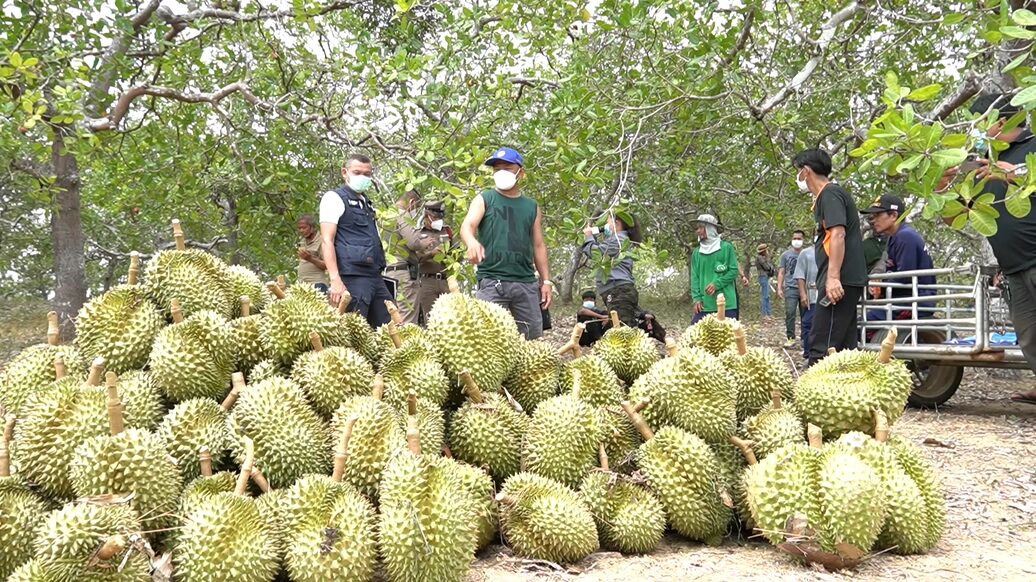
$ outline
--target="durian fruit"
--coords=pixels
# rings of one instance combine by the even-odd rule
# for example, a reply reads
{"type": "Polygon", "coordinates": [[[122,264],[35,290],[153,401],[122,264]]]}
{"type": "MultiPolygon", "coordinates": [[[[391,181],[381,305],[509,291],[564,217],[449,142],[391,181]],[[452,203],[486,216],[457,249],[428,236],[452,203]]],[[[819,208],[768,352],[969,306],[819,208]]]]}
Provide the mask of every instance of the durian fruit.
{"type": "Polygon", "coordinates": [[[199,476],[199,467],[194,461],[200,449],[204,448],[216,454],[217,464],[221,464],[225,452],[232,448],[233,438],[227,425],[227,415],[245,386],[243,374],[236,372],[232,375],[232,390],[221,405],[212,400],[203,398],[189,399],[175,406],[163,419],[156,432],[170,455],[176,460],[184,482],[188,482],[199,476]]]}
{"type": "Polygon", "coordinates": [[[581,383],[579,370],[574,370],[572,391],[542,402],[531,417],[522,447],[522,469],[558,481],[566,486],[575,487],[597,463],[597,449],[603,435],[596,409],[579,398],[581,383]]]}
{"type": "Polygon", "coordinates": [[[855,546],[862,554],[869,552],[882,530],[885,514],[885,496],[880,477],[856,452],[836,447],[827,447],[822,451],[818,466],[817,487],[819,518],[817,525],[818,542],[825,551],[835,553],[845,544],[855,546]]]}
{"type": "Polygon", "coordinates": [[[429,315],[426,334],[437,351],[449,378],[457,378],[461,372],[468,371],[479,386],[499,387],[517,360],[520,337],[516,324],[508,312],[499,306],[455,292],[438,297],[429,315]]]}
{"type": "Polygon", "coordinates": [[[717,480],[721,487],[726,491],[734,505],[734,514],[735,522],[743,529],[750,530],[752,525],[751,515],[745,496],[743,481],[744,472],[747,467],[746,459],[741,448],[733,443],[742,439],[732,436],[729,443],[709,443],[714,454],[719,469],[717,480]]]}
{"type": "Polygon", "coordinates": [[[397,413],[393,407],[383,401],[384,383],[379,374],[373,382],[372,395],[352,397],[343,402],[331,420],[332,438],[339,439],[348,418],[357,417],[350,441],[350,454],[347,460],[343,481],[353,486],[372,499],[377,499],[379,482],[386,465],[395,452],[403,446],[405,433],[398,425],[397,413]]]}
{"type": "Polygon", "coordinates": [[[674,426],[692,433],[709,442],[725,442],[736,430],[736,388],[733,380],[718,358],[699,348],[682,348],[676,355],[659,361],[646,373],[639,378],[630,389],[629,399],[637,402],[646,400],[652,403],[644,413],[644,417],[652,427],[674,426]]]}
{"type": "Polygon", "coordinates": [[[36,530],[34,561],[37,565],[28,580],[65,581],[80,580],[122,582],[146,582],[151,580],[149,555],[140,547],[144,540],[135,541],[141,533],[140,517],[123,496],[105,495],[71,503],[49,514],[36,530]]]}
{"type": "Polygon", "coordinates": [[[290,377],[300,386],[315,410],[325,419],[329,419],[342,402],[349,397],[368,393],[374,374],[373,367],[365,358],[351,348],[336,346],[325,349],[319,335],[315,331],[309,336],[314,351],[305,353],[295,360],[290,377]]]}
{"type": "Polygon", "coordinates": [[[323,473],[328,469],[330,453],[330,433],[327,425],[309,404],[301,390],[293,381],[274,377],[243,389],[227,419],[233,438],[233,448],[236,459],[243,461],[246,437],[255,444],[255,464],[261,467],[272,486],[278,488],[289,486],[301,476],[312,473],[323,473]]]}
{"type": "Polygon", "coordinates": [[[498,483],[518,472],[521,466],[522,440],[530,420],[523,412],[516,410],[509,400],[500,394],[483,392],[467,371],[461,373],[461,378],[467,400],[452,416],[449,432],[449,447],[456,458],[477,467],[485,467],[498,483]]]}
{"type": "Polygon", "coordinates": [[[620,326],[617,312],[611,311],[612,326],[594,345],[594,354],[600,357],[612,368],[620,380],[630,385],[660,359],[660,355],[653,339],[639,328],[620,326]]]}
{"type": "Polygon", "coordinates": [[[225,318],[232,316],[237,297],[225,263],[213,255],[197,249],[186,249],[183,233],[178,220],[173,220],[173,228],[176,250],[161,251],[152,256],[145,268],[144,290],[153,303],[163,309],[170,309],[174,298],[179,303],[186,318],[200,311],[211,311],[225,318]]]}
{"type": "Polygon", "coordinates": [[[761,459],[783,445],[793,443],[801,443],[805,441],[805,428],[793,405],[783,406],[780,390],[775,389],[771,395],[771,405],[745,420],[741,428],[742,435],[754,443],[753,449],[757,457],[761,459]]]}
{"type": "Polygon", "coordinates": [[[35,529],[44,519],[50,508],[47,502],[32,491],[20,477],[11,475],[10,457],[8,447],[13,435],[14,417],[10,415],[0,438],[0,579],[6,579],[17,567],[33,558],[33,545],[36,535],[35,529]]]}
{"type": "Polygon", "coordinates": [[[247,375],[248,383],[255,384],[274,377],[279,377],[284,379],[288,379],[288,374],[279,363],[271,359],[264,359],[253,367],[247,375]]]}
{"type": "Polygon", "coordinates": [[[227,275],[231,284],[233,297],[239,298],[239,302],[235,304],[235,308],[231,318],[248,317],[252,314],[261,313],[268,304],[273,300],[273,296],[255,272],[241,265],[232,265],[227,268],[227,275]],[[249,314],[243,311],[246,296],[248,298],[249,314]]]}
{"type": "Polygon", "coordinates": [[[110,436],[95,436],[86,440],[78,447],[69,467],[69,471],[75,493],[79,497],[109,494],[132,495],[131,505],[138,511],[146,528],[157,529],[174,524],[178,499],[182,489],[180,473],[175,463],[167,454],[162,439],[153,433],[141,429],[125,428],[116,375],[109,371],[106,376],[110,436]]]}
{"type": "Polygon", "coordinates": [[[789,367],[779,354],[770,349],[758,347],[747,348],[744,328],[739,323],[735,328],[736,351],[725,351],[720,357],[721,361],[730,373],[735,383],[737,394],[736,404],[738,421],[741,422],[760,411],[770,404],[773,391],[778,389],[782,397],[788,401],[792,400],[794,383],[789,367]]]}
{"type": "Polygon", "coordinates": [[[274,282],[266,285],[278,299],[267,306],[263,315],[261,330],[265,353],[283,366],[290,366],[296,357],[311,349],[310,333],[316,332],[325,346],[343,346],[348,344],[348,334],[340,323],[340,316],[327,302],[326,297],[312,286],[291,286],[285,294],[274,282]]]}
{"type": "Polygon", "coordinates": [[[260,513],[256,501],[246,495],[248,482],[252,471],[254,454],[251,441],[246,436],[244,446],[244,461],[233,492],[220,492],[198,497],[196,502],[184,516],[173,552],[174,568],[178,579],[194,582],[268,582],[273,580],[279,570],[276,540],[260,513]]]}
{"type": "Polygon", "coordinates": [[[313,582],[327,580],[372,580],[377,560],[376,527],[377,513],[369,500],[353,487],[342,482],[349,441],[356,419],[350,417],[347,421],[335,452],[333,476],[309,475],[303,477],[287,490],[283,497],[286,543],[291,550],[285,556],[285,566],[290,579],[296,582],[313,582]]]}
{"type": "Polygon", "coordinates": [[[388,580],[396,582],[444,582],[463,579],[474,556],[479,541],[478,520],[479,510],[477,501],[463,485],[464,480],[452,459],[436,456],[437,451],[422,455],[416,417],[410,416],[406,433],[407,449],[397,450],[385,468],[379,488],[380,514],[378,531],[381,555],[388,580]]]}
{"type": "Polygon", "coordinates": [[[609,471],[607,455],[602,444],[600,451],[600,470],[591,471],[580,485],[579,493],[593,515],[602,545],[627,554],[647,553],[655,549],[663,536],[666,525],[665,513],[660,501],[648,490],[625,476],[609,471]]]}
{"type": "Polygon", "coordinates": [[[89,359],[104,357],[108,363],[108,369],[119,374],[145,367],[155,339],[165,324],[165,318],[158,308],[147,298],[143,287],[137,284],[133,265],[139,264],[139,256],[134,252],[131,257],[131,276],[128,284],[115,287],[85,304],[80,310],[76,319],[76,332],[75,345],[82,357],[89,359]]]}
{"type": "Polygon", "coordinates": [[[31,394],[45,389],[57,379],[54,359],[60,357],[71,372],[77,375],[82,367],[77,350],[71,346],[58,345],[59,332],[57,312],[48,312],[48,324],[47,343],[33,345],[21,351],[8,363],[0,374],[0,406],[9,413],[18,413],[23,402],[31,394]]]}
{"type": "Polygon", "coordinates": [[[618,377],[608,363],[596,354],[580,357],[568,363],[562,376],[562,393],[572,390],[573,380],[573,374],[576,369],[580,372],[580,388],[579,397],[593,407],[616,406],[625,398],[625,392],[618,377]]]}
{"type": "Polygon", "coordinates": [[[434,346],[424,338],[416,337],[401,342],[400,348],[395,348],[384,355],[380,362],[380,370],[386,385],[384,399],[395,407],[400,408],[404,405],[408,394],[414,392],[420,400],[429,402],[437,406],[443,406],[450,395],[450,386],[444,370],[437,360],[434,346]]]}
{"type": "Polygon", "coordinates": [[[771,453],[759,463],[751,448],[751,443],[732,437],[733,441],[744,450],[748,465],[742,476],[744,499],[750,513],[751,523],[767,540],[776,545],[786,541],[786,529],[794,519],[811,524],[818,520],[815,489],[819,449],[800,443],[786,444],[771,453]]]}
{"type": "Polygon", "coordinates": [[[540,403],[558,394],[560,385],[561,361],[557,353],[548,343],[540,341],[524,341],[519,341],[517,360],[511,372],[503,382],[503,386],[528,414],[532,414],[540,403]]]}
{"type": "Polygon", "coordinates": [[[199,448],[197,456],[199,461],[196,463],[198,476],[185,486],[180,497],[179,506],[181,515],[187,515],[200,500],[218,493],[234,492],[237,482],[237,474],[227,471],[214,472],[212,455],[210,450],[204,446],[199,448]]]}
{"type": "Polygon", "coordinates": [[[443,409],[431,402],[417,397],[412,392],[410,397],[402,408],[396,410],[397,424],[401,431],[405,432],[409,415],[417,416],[422,449],[430,451],[443,449],[446,443],[446,427],[443,409]]]}
{"type": "Polygon", "coordinates": [[[500,504],[500,526],[505,539],[516,555],[529,558],[559,563],[571,563],[581,560],[599,548],[599,542],[596,525],[588,507],[576,492],[558,481],[526,471],[509,477],[496,499],[500,504]]]}
{"type": "Polygon", "coordinates": [[[495,484],[491,476],[484,470],[465,463],[454,463],[452,466],[459,477],[461,486],[475,501],[477,515],[478,533],[477,549],[481,549],[489,545],[495,539],[499,524],[498,505],[495,498],[495,484]]]}
{"type": "Polygon", "coordinates": [[[727,351],[735,348],[734,330],[738,324],[736,320],[725,318],[725,307],[726,303],[723,294],[718,294],[717,299],[717,313],[707,315],[698,322],[689,327],[680,338],[680,349],[692,347],[696,347],[705,350],[714,356],[718,356],[727,351]]]}
{"type": "Polygon", "coordinates": [[[229,391],[229,379],[233,369],[235,354],[233,346],[234,337],[226,319],[217,313],[209,311],[200,311],[189,317],[183,319],[178,305],[173,304],[172,311],[174,324],[161,330],[153,346],[150,357],[150,368],[159,387],[170,401],[179,402],[192,398],[202,398],[223,399],[229,391]]]}
{"type": "Polygon", "coordinates": [[[375,330],[371,340],[374,344],[374,350],[377,355],[376,365],[381,369],[383,359],[406,343],[417,340],[426,340],[424,330],[415,324],[403,323],[401,319],[397,321],[392,321],[379,327],[375,330]]]}
{"type": "Polygon", "coordinates": [[[718,544],[727,530],[733,504],[730,494],[724,489],[719,465],[714,452],[705,441],[689,432],[673,426],[665,426],[655,434],[644,419],[628,401],[621,405],[645,441],[638,451],[637,463],[651,490],[655,493],[665,509],[668,520],[673,529],[687,538],[712,544],[718,544]]]}
{"type": "Polygon", "coordinates": [[[6,578],[6,582],[55,582],[55,577],[44,566],[39,560],[32,559],[23,563],[18,567],[6,578]]]}
{"type": "Polygon", "coordinates": [[[935,547],[942,537],[945,527],[945,498],[940,478],[915,445],[897,436],[892,436],[886,443],[891,448],[899,464],[918,488],[923,499],[925,508],[923,520],[926,525],[923,535],[910,539],[896,532],[889,532],[887,538],[884,534],[878,541],[883,545],[895,545],[894,551],[898,553],[923,553],[935,547]]]}
{"type": "Polygon", "coordinates": [[[597,411],[598,420],[601,428],[601,437],[607,457],[612,460],[610,464],[610,471],[630,474],[635,468],[634,459],[638,449],[642,442],[639,434],[628,417],[619,406],[600,407],[597,411]]]}
{"type": "Polygon", "coordinates": [[[835,353],[828,356],[810,368],[800,376],[795,392],[797,409],[805,421],[820,427],[826,438],[834,439],[846,432],[855,431],[873,434],[872,410],[881,410],[890,423],[894,423],[902,414],[913,385],[911,375],[903,361],[891,360],[897,332],[893,327],[884,341],[879,354],[854,350],[835,353]]]}
{"type": "Polygon", "coordinates": [[[347,340],[347,345],[365,357],[375,366],[379,364],[382,357],[381,346],[378,342],[374,331],[370,326],[365,317],[355,312],[342,312],[347,307],[350,299],[344,296],[339,304],[339,328],[347,340]]]}
{"type": "Polygon", "coordinates": [[[151,431],[155,430],[166,414],[166,407],[156,381],[153,374],[149,372],[136,370],[127,372],[119,376],[119,387],[126,424],[132,427],[151,431]]]}
{"type": "Polygon", "coordinates": [[[248,374],[254,367],[267,358],[262,339],[262,314],[252,314],[252,303],[249,295],[241,295],[237,317],[227,322],[233,339],[234,353],[234,369],[248,374]]]}

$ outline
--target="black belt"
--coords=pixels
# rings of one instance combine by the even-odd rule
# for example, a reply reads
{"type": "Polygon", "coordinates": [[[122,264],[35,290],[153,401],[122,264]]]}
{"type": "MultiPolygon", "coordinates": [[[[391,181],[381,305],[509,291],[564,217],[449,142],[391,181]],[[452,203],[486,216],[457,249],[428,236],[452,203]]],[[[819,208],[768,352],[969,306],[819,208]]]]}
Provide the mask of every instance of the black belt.
{"type": "Polygon", "coordinates": [[[447,275],[443,273],[421,273],[420,276],[422,278],[433,278],[439,280],[446,279],[447,275]]]}

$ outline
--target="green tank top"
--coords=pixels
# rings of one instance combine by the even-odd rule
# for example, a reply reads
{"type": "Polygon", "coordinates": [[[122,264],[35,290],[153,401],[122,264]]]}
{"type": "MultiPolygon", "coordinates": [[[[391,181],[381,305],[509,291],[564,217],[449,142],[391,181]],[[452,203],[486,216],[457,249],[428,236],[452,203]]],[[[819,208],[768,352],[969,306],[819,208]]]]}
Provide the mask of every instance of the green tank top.
{"type": "Polygon", "coordinates": [[[490,279],[512,282],[536,282],[533,260],[532,230],[537,214],[537,202],[524,196],[510,198],[501,194],[495,190],[487,190],[481,194],[485,205],[485,213],[478,229],[478,239],[485,249],[484,261],[478,267],[477,280],[490,279]]]}

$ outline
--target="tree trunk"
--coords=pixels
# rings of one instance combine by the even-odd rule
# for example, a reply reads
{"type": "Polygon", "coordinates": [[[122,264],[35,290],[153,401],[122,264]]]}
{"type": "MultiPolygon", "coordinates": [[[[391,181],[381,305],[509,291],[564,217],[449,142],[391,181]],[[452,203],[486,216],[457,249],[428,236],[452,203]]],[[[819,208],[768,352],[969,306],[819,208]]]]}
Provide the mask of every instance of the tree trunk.
{"type": "Polygon", "coordinates": [[[583,256],[582,247],[578,245],[575,249],[572,256],[568,262],[562,276],[562,280],[561,299],[564,304],[569,304],[573,301],[574,287],[574,280],[578,272],[580,263],[583,256]]]}
{"type": "Polygon", "coordinates": [[[54,308],[60,317],[61,337],[67,341],[72,339],[75,333],[73,319],[86,300],[87,287],[85,272],[84,239],[81,216],[81,203],[80,182],[76,157],[65,149],[64,136],[65,128],[59,126],[54,129],[51,160],[56,179],[54,207],[51,216],[51,229],[55,271],[54,308]]]}

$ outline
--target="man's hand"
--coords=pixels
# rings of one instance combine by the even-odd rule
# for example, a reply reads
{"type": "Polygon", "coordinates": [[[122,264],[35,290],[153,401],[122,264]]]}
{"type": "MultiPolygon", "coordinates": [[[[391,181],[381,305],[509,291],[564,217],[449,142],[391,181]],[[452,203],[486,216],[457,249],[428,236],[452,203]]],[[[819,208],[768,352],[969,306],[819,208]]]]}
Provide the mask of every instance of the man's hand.
{"type": "Polygon", "coordinates": [[[696,301],[693,306],[694,314],[696,314],[701,313],[704,309],[704,307],[703,302],[699,301],[696,301]]]}
{"type": "Polygon", "coordinates": [[[1012,182],[1018,181],[1018,177],[1014,175],[1014,171],[1018,168],[1018,165],[1003,161],[997,161],[994,165],[1003,172],[995,172],[990,165],[990,161],[986,159],[979,159],[978,162],[983,165],[976,170],[976,178],[980,180],[988,177],[993,180],[1012,182]]]}
{"type": "Polygon", "coordinates": [[[312,256],[306,249],[300,248],[297,253],[299,258],[303,260],[309,261],[312,256]]]}
{"type": "Polygon", "coordinates": [[[743,285],[747,286],[749,283],[747,276],[743,275],[741,277],[741,281],[743,285]]]}
{"type": "Polygon", "coordinates": [[[340,278],[333,278],[330,284],[329,291],[329,301],[334,306],[338,305],[343,295],[347,290],[344,284],[340,278]]]}
{"type": "Polygon", "coordinates": [[[706,287],[705,292],[706,294],[711,296],[712,295],[716,292],[716,288],[714,283],[711,283],[706,287]]]}
{"type": "Polygon", "coordinates": [[[583,230],[582,232],[583,232],[585,236],[590,237],[594,236],[593,230],[591,226],[587,225],[583,230]]]}
{"type": "Polygon", "coordinates": [[[777,290],[777,294],[779,298],[783,299],[785,298],[783,286],[779,285],[778,284],[777,290]]]}
{"type": "Polygon", "coordinates": [[[840,281],[840,279],[829,276],[826,280],[826,294],[832,304],[836,304],[844,298],[845,293],[840,281]]]}
{"type": "Polygon", "coordinates": [[[542,284],[540,289],[541,303],[541,309],[545,310],[549,308],[552,302],[553,285],[548,283],[542,284]]]}
{"type": "Polygon", "coordinates": [[[809,300],[808,295],[805,297],[800,297],[800,304],[804,309],[808,309],[809,307],[809,300]]]}
{"type": "Polygon", "coordinates": [[[485,251],[481,243],[474,241],[472,245],[468,246],[467,251],[467,258],[470,263],[474,265],[480,264],[485,259],[485,251]]]}
{"type": "Polygon", "coordinates": [[[868,288],[872,299],[877,299],[881,297],[882,289],[880,286],[872,286],[868,288]]]}
{"type": "Polygon", "coordinates": [[[952,167],[945,170],[935,190],[938,193],[944,192],[959,174],[959,167],[952,167]]]}

